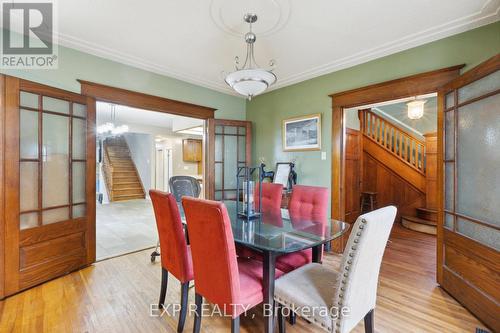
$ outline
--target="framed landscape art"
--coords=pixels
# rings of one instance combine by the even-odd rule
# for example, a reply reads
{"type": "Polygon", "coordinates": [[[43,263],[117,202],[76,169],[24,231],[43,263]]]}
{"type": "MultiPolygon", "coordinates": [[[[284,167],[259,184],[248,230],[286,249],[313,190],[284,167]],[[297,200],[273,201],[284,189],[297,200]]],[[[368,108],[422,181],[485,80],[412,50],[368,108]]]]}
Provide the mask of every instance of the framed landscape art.
{"type": "Polygon", "coordinates": [[[321,150],[321,114],[313,114],[305,116],[287,119],[283,120],[282,127],[282,131],[283,151],[296,151],[321,150]]]}

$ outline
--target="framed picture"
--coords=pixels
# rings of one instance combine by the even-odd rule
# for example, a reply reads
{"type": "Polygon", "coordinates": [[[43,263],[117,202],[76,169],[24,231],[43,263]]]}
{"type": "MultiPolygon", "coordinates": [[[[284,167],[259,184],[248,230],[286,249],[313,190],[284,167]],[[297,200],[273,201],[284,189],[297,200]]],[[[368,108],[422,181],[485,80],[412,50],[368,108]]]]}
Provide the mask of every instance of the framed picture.
{"type": "Polygon", "coordinates": [[[283,120],[282,130],[283,151],[296,151],[321,150],[321,114],[314,114],[301,117],[287,119],[283,120]]]}
{"type": "Polygon", "coordinates": [[[277,163],[276,166],[276,170],[275,175],[273,181],[273,183],[281,184],[286,189],[288,189],[291,170],[291,164],[289,163],[277,163]]]}

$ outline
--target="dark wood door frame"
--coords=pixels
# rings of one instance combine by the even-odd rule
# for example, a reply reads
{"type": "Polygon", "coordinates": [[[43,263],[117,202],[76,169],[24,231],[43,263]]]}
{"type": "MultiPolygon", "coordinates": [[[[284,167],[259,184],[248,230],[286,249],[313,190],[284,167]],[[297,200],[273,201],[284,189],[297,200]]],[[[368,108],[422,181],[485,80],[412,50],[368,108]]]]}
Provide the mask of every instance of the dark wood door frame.
{"type": "Polygon", "coordinates": [[[120,88],[82,80],[77,80],[81,85],[81,94],[93,97],[97,100],[101,101],[154,111],[168,113],[183,116],[202,119],[207,119],[214,118],[214,113],[216,109],[208,107],[175,100],[120,88]]]}
{"type": "MultiPolygon", "coordinates": [[[[441,87],[453,79],[460,75],[460,70],[465,66],[465,64],[454,66],[410,76],[388,81],[329,95],[332,100],[332,164],[331,196],[332,198],[331,217],[341,220],[345,220],[345,172],[344,168],[345,160],[345,133],[344,110],[349,108],[425,94],[436,92],[441,87]]],[[[336,246],[335,250],[339,250],[336,246]]]]}
{"type": "MultiPolygon", "coordinates": [[[[247,166],[251,166],[252,146],[252,124],[250,121],[240,120],[212,119],[207,120],[207,130],[209,142],[214,143],[209,145],[207,152],[207,164],[206,173],[213,181],[209,183],[205,186],[206,192],[206,198],[215,199],[215,165],[217,161],[215,159],[215,130],[216,126],[232,126],[245,127],[246,129],[245,133],[246,139],[245,149],[246,155],[245,161],[247,166]]],[[[237,159],[239,154],[237,152],[237,159]]]]}
{"type": "Polygon", "coordinates": [[[209,186],[214,183],[213,175],[210,171],[209,156],[210,147],[214,144],[207,132],[208,119],[214,119],[215,108],[208,107],[152,95],[97,83],[78,79],[77,81],[81,84],[81,94],[95,98],[96,101],[100,101],[128,106],[141,109],[166,113],[205,120],[205,134],[203,140],[203,152],[205,187],[204,185],[205,197],[209,199],[209,186]]]}

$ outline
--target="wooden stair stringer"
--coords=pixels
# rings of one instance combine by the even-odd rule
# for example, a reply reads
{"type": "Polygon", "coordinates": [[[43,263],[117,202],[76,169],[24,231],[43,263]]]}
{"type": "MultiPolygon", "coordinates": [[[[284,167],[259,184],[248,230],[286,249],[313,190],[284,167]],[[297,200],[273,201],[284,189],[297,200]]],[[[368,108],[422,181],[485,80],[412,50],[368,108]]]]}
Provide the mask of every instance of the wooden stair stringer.
{"type": "Polygon", "coordinates": [[[104,160],[107,172],[104,173],[106,181],[107,189],[110,202],[145,198],[145,192],[143,184],[129,150],[127,143],[123,137],[107,138],[104,143],[104,160]]]}

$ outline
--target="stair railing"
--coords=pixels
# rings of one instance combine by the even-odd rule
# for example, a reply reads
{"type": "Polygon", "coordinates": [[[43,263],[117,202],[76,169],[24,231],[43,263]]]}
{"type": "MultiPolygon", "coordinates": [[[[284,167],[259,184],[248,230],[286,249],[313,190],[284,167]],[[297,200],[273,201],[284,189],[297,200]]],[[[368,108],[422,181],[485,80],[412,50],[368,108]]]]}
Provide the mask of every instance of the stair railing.
{"type": "Polygon", "coordinates": [[[113,202],[113,191],[111,190],[113,187],[113,167],[110,160],[106,143],[104,143],[103,148],[103,173],[109,200],[113,202]]]}
{"type": "Polygon", "coordinates": [[[408,132],[400,128],[376,114],[369,109],[358,110],[358,116],[360,120],[360,129],[363,135],[380,146],[417,171],[425,175],[425,142],[408,132]]]}

